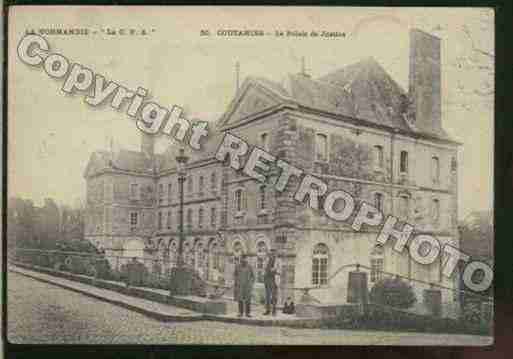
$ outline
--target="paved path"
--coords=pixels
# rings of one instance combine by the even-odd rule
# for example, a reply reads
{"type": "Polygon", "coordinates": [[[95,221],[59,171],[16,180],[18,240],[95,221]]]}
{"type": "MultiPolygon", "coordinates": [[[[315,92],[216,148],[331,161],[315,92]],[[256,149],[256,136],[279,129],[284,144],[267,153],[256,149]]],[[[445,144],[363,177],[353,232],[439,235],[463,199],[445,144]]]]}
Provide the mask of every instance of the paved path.
{"type": "Polygon", "coordinates": [[[53,285],[35,280],[9,271],[7,287],[8,326],[7,331],[8,339],[13,343],[141,344],[316,344],[367,345],[371,344],[442,345],[482,345],[489,344],[491,339],[486,337],[463,335],[450,335],[355,331],[343,330],[297,329],[274,327],[263,327],[207,321],[179,322],[162,322],[125,308],[102,301],[53,285]]]}

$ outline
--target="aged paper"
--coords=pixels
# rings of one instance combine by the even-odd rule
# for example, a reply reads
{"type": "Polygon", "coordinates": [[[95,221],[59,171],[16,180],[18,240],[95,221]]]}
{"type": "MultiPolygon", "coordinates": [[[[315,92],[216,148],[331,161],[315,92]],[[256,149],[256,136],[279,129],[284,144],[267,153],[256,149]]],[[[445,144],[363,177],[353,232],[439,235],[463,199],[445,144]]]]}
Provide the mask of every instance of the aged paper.
{"type": "Polygon", "coordinates": [[[490,345],[493,341],[493,203],[494,11],[482,8],[225,7],[12,6],[8,15],[7,121],[8,197],[7,232],[8,253],[7,336],[11,343],[162,344],[490,345]]]}

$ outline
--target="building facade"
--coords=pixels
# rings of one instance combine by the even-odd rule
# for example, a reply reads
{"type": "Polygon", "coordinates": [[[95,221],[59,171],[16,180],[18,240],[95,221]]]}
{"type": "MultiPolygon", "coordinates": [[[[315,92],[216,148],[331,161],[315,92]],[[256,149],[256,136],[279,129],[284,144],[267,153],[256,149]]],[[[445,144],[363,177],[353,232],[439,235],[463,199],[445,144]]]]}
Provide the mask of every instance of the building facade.
{"type": "MultiPolygon", "coordinates": [[[[415,263],[408,256],[395,253],[390,245],[376,246],[376,238],[380,228],[364,228],[357,233],[346,223],[335,222],[292,199],[299,180],[293,177],[284,192],[275,191],[270,184],[264,185],[217,161],[214,156],[223,134],[229,132],[326,181],[330,189],[342,189],[350,193],[359,201],[364,201],[415,226],[417,233],[432,233],[442,243],[449,243],[458,249],[457,220],[457,143],[442,129],[440,74],[440,39],[413,29],[411,36],[409,89],[406,93],[373,58],[366,59],[317,79],[305,73],[290,75],[284,83],[276,83],[263,78],[247,78],[220,119],[201,152],[191,152],[186,172],[184,217],[186,240],[184,244],[185,261],[206,279],[215,280],[221,275],[229,284],[232,278],[235,262],[242,253],[248,254],[257,274],[257,291],[261,286],[267,251],[277,249],[281,269],[280,278],[281,298],[301,296],[300,288],[316,287],[309,293],[323,303],[345,302],[347,287],[347,268],[357,263],[369,268],[370,285],[376,282],[384,271],[454,289],[457,281],[442,276],[440,267],[443,260],[428,266],[415,263]]],[[[175,158],[177,149],[170,147],[164,154],[155,154],[151,137],[143,135],[141,151],[94,152],[84,174],[87,182],[86,238],[112,254],[162,259],[152,270],[161,271],[175,264],[178,244],[179,200],[175,158]]],[[[455,295],[449,290],[442,293],[444,302],[453,302],[455,295]]]]}

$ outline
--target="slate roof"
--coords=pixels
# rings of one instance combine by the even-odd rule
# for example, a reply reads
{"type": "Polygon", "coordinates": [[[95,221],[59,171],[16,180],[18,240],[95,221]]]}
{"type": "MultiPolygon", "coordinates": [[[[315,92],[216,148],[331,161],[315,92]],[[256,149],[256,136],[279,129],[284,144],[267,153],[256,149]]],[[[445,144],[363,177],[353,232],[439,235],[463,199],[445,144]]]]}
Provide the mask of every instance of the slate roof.
{"type": "Polygon", "coordinates": [[[304,74],[290,74],[283,84],[259,77],[248,78],[250,82],[256,82],[271,90],[284,100],[292,101],[302,106],[330,113],[389,127],[412,133],[421,133],[441,139],[452,140],[442,128],[424,129],[417,128],[411,121],[406,120],[404,114],[408,99],[407,94],[374,58],[370,57],[316,79],[304,74]]]}
{"type": "MultiPolygon", "coordinates": [[[[292,101],[302,106],[326,112],[393,128],[412,133],[419,133],[446,140],[452,140],[443,129],[420,130],[403,116],[407,94],[392,78],[375,59],[371,57],[347,66],[316,79],[304,74],[293,74],[288,76],[286,81],[282,84],[260,77],[248,77],[244,83],[256,82],[275,93],[280,100],[292,101]]],[[[154,169],[158,172],[174,169],[176,153],[179,147],[175,145],[171,145],[163,154],[155,154],[155,164],[144,153],[136,151],[122,150],[113,155],[107,151],[97,151],[91,156],[90,164],[94,161],[94,168],[112,167],[116,169],[140,173],[153,173],[154,169]]],[[[201,151],[194,151],[186,146],[186,152],[192,162],[204,160],[213,156],[224,134],[214,130],[215,126],[211,126],[210,137],[201,151]]]]}
{"type": "Polygon", "coordinates": [[[126,150],[123,149],[116,152],[104,151],[95,151],[91,156],[88,166],[87,166],[85,175],[91,175],[102,170],[110,168],[123,171],[127,171],[146,174],[153,174],[153,164],[150,158],[143,153],[138,151],[126,150]]]}

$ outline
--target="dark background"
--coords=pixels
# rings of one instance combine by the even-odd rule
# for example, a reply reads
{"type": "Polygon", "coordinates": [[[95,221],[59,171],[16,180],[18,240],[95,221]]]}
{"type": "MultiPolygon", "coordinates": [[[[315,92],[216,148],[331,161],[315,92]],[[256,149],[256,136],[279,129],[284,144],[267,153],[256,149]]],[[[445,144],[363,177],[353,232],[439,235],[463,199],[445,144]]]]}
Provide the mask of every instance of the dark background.
{"type": "MultiPolygon", "coordinates": [[[[6,0],[3,8],[4,22],[4,39],[7,31],[7,8],[11,5],[133,5],[142,4],[167,5],[260,5],[389,6],[470,6],[491,7],[495,8],[496,30],[496,47],[495,136],[495,273],[494,277],[495,295],[495,344],[487,347],[343,347],[326,346],[322,347],[297,347],[275,346],[271,347],[171,346],[129,346],[117,345],[99,346],[89,345],[85,346],[14,345],[6,343],[5,331],[1,330],[4,354],[6,358],[105,358],[174,358],[178,357],[195,358],[215,357],[226,358],[247,356],[256,357],[267,357],[272,356],[297,358],[317,355],[337,357],[341,359],[374,357],[386,359],[415,358],[513,358],[513,239],[509,235],[513,232],[508,226],[508,220],[513,218],[513,139],[511,114],[513,101],[508,98],[508,94],[513,94],[512,83],[511,47],[513,11],[510,1],[412,1],[321,1],[316,3],[311,1],[292,1],[284,2],[264,0],[260,1],[153,1],[87,1],[66,0],[56,1],[24,0],[18,1],[6,0]]],[[[2,234],[5,239],[6,230],[5,226],[7,197],[6,184],[7,124],[4,120],[3,135],[3,187],[4,191],[2,207],[3,222],[2,234]]],[[[3,112],[4,119],[6,115],[6,65],[4,60],[3,112]]],[[[2,313],[6,310],[6,293],[3,285],[2,313]]],[[[4,256],[3,261],[3,283],[6,278],[6,262],[4,256]]],[[[5,329],[5,315],[2,315],[2,329],[5,329]]],[[[6,243],[4,239],[2,254],[6,254],[6,243]]],[[[6,58],[6,45],[4,41],[4,59],[6,58]]],[[[469,145],[479,146],[479,143],[469,145]]]]}

